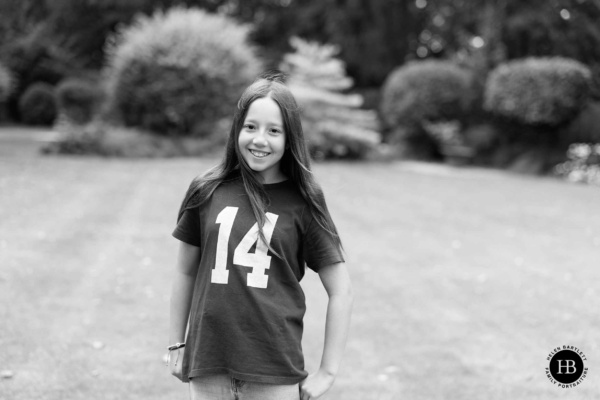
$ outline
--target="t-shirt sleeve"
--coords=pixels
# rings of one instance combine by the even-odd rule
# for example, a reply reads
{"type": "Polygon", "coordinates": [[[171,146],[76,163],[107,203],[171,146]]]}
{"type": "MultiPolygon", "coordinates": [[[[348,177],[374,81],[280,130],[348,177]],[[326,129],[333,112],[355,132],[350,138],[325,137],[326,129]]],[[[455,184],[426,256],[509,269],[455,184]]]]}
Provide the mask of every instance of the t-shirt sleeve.
{"type": "Polygon", "coordinates": [[[332,234],[328,232],[323,228],[311,217],[308,227],[304,236],[303,251],[303,255],[307,266],[316,272],[321,268],[329,265],[345,261],[342,254],[340,247],[336,244],[332,234]]]}
{"type": "Polygon", "coordinates": [[[201,231],[199,213],[199,207],[195,207],[190,209],[185,210],[182,216],[179,220],[176,227],[172,233],[172,236],[184,242],[201,248],[201,231]]]}

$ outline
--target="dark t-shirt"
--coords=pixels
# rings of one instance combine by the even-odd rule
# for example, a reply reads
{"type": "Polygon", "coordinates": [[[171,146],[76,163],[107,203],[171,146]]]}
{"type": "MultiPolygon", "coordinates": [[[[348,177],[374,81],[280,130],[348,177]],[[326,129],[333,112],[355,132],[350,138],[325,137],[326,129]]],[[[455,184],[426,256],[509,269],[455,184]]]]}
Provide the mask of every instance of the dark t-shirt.
{"type": "Polygon", "coordinates": [[[183,367],[184,382],[194,377],[216,374],[226,374],[241,380],[278,384],[295,384],[306,377],[301,345],[305,299],[300,283],[306,266],[316,271],[325,266],[344,261],[340,250],[329,233],[319,226],[312,216],[307,204],[292,181],[264,185],[271,202],[267,210],[268,221],[263,228],[266,239],[281,258],[272,254],[258,237],[257,224],[241,179],[222,183],[202,206],[186,210],[173,233],[174,237],[201,249],[201,259],[195,284],[183,367]]]}

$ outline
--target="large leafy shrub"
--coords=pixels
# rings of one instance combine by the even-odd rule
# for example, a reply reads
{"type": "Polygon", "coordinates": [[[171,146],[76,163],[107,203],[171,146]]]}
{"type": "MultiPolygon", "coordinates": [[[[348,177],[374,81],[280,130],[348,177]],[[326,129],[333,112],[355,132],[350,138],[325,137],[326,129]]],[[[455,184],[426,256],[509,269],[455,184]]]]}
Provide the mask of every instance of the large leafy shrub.
{"type": "Polygon", "coordinates": [[[129,27],[117,35],[109,51],[108,96],[110,108],[117,111],[126,125],[137,126],[167,135],[190,135],[205,136],[213,132],[216,123],[224,117],[230,116],[243,89],[260,71],[261,65],[247,41],[248,29],[221,15],[207,13],[196,9],[175,8],[165,12],[157,12],[151,17],[140,17],[129,27]]]}
{"type": "Polygon", "coordinates": [[[79,124],[87,123],[91,120],[101,101],[103,96],[102,89],[99,85],[92,81],[87,79],[73,78],[69,78],[60,82],[55,89],[59,112],[66,117],[70,121],[79,124]]]}
{"type": "Polygon", "coordinates": [[[440,145],[425,129],[428,124],[443,121],[455,121],[462,122],[470,109],[476,94],[473,76],[470,70],[457,66],[454,62],[438,60],[426,60],[428,61],[412,62],[395,69],[388,77],[383,86],[380,107],[380,114],[387,132],[387,141],[398,145],[403,156],[417,158],[441,158],[440,145]]]}
{"type": "Polygon", "coordinates": [[[388,76],[382,90],[381,115],[386,126],[392,129],[399,126],[408,127],[420,127],[426,121],[454,120],[463,118],[468,111],[474,96],[472,88],[472,75],[468,70],[461,68],[450,62],[446,61],[430,60],[431,61],[412,62],[398,68],[388,76]]]}
{"type": "Polygon", "coordinates": [[[57,116],[57,105],[54,92],[54,88],[50,85],[46,83],[39,82],[33,84],[27,88],[23,94],[19,99],[19,111],[23,122],[27,124],[36,125],[51,125],[57,116]]]}
{"type": "Polygon", "coordinates": [[[588,100],[591,75],[588,68],[575,60],[559,57],[549,57],[536,58],[532,57],[511,61],[501,65],[492,71],[487,79],[484,96],[484,108],[495,114],[526,125],[540,125],[555,126],[568,121],[575,117],[588,100]]]}

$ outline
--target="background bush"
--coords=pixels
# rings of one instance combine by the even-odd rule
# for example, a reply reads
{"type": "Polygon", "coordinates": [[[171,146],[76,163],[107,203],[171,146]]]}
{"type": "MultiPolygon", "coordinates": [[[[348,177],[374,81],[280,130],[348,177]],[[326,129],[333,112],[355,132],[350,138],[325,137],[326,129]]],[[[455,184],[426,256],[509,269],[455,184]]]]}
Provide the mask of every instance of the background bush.
{"type": "Polygon", "coordinates": [[[57,105],[53,86],[46,83],[39,82],[33,84],[27,88],[19,100],[19,112],[24,123],[32,125],[51,125],[54,121],[57,115],[57,105]]]}
{"type": "Polygon", "coordinates": [[[484,98],[484,109],[498,115],[528,125],[541,125],[554,126],[567,122],[575,117],[588,100],[591,74],[588,68],[577,61],[559,57],[547,58],[532,58],[512,61],[501,65],[491,72],[486,83],[484,98]]]}
{"type": "Polygon", "coordinates": [[[561,145],[565,147],[571,144],[579,142],[588,143],[600,143],[600,102],[594,102],[592,101],[585,105],[575,118],[560,132],[561,145]]]}
{"type": "Polygon", "coordinates": [[[423,124],[428,121],[463,120],[470,110],[472,102],[476,95],[473,84],[473,77],[471,72],[448,61],[430,60],[419,62],[412,62],[398,68],[392,72],[386,80],[382,88],[382,95],[380,107],[380,115],[387,131],[387,140],[393,143],[402,142],[410,148],[409,152],[416,157],[430,157],[435,154],[435,143],[423,129],[423,124]]]}
{"type": "Polygon", "coordinates": [[[246,41],[248,28],[237,24],[227,17],[193,9],[175,8],[165,13],[157,12],[151,17],[140,17],[133,24],[118,35],[109,51],[108,92],[109,107],[117,112],[127,126],[137,126],[166,135],[184,135],[205,136],[214,131],[215,125],[223,117],[230,117],[243,88],[259,74],[261,65],[246,41]]]}
{"type": "Polygon", "coordinates": [[[5,111],[6,102],[12,90],[13,86],[13,79],[11,74],[9,70],[0,63],[0,122],[6,118],[6,109],[5,111]]]}
{"type": "Polygon", "coordinates": [[[220,151],[225,145],[226,135],[214,135],[208,138],[188,137],[171,138],[138,129],[112,125],[112,124],[96,119],[85,125],[64,124],[56,127],[61,134],[61,139],[50,143],[43,148],[43,153],[50,154],[94,155],[107,157],[144,158],[157,158],[191,156],[202,156],[220,151]]]}
{"type": "Polygon", "coordinates": [[[12,90],[13,84],[12,76],[9,70],[4,66],[0,63],[0,103],[5,101],[12,90]]]}
{"type": "Polygon", "coordinates": [[[60,113],[66,117],[70,121],[79,124],[83,124],[89,122],[98,108],[102,100],[103,95],[101,86],[91,80],[78,78],[69,78],[60,82],[55,89],[57,102],[60,113]]]}
{"type": "Polygon", "coordinates": [[[474,95],[471,90],[471,73],[449,62],[432,60],[420,62],[412,62],[398,68],[392,72],[386,80],[382,89],[381,112],[383,120],[387,127],[406,126],[418,126],[424,121],[433,121],[459,119],[466,114],[470,106],[471,100],[474,95]]]}

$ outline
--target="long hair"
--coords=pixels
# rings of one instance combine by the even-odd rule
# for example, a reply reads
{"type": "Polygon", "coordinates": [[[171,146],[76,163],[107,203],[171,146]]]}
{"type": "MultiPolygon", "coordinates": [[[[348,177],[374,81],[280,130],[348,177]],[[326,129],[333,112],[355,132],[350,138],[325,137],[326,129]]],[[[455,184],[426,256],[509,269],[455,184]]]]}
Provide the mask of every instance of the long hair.
{"type": "Polygon", "coordinates": [[[275,101],[280,108],[283,120],[286,145],[280,164],[281,171],[292,180],[309,206],[312,216],[321,227],[331,234],[337,246],[342,247],[341,241],[334,223],[328,210],[322,190],[314,178],[310,164],[310,159],[301,124],[299,108],[289,88],[284,84],[282,74],[274,73],[260,77],[244,91],[239,100],[226,145],[225,153],[221,161],[202,176],[195,178],[192,182],[181,205],[178,216],[178,221],[186,209],[197,207],[209,199],[220,184],[233,179],[241,178],[259,228],[259,237],[275,255],[279,256],[266,241],[263,231],[263,227],[266,221],[266,209],[268,205],[267,194],[260,181],[241,155],[238,144],[238,139],[250,105],[257,99],[268,97],[275,101]]]}

